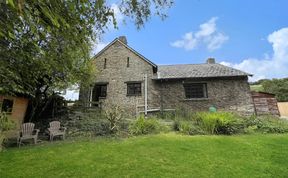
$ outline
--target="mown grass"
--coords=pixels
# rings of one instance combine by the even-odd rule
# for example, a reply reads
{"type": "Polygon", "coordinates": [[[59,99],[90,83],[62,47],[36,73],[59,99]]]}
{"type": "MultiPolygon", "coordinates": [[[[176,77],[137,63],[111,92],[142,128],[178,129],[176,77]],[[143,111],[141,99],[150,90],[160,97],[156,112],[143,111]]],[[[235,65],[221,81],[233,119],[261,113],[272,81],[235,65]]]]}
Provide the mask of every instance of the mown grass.
{"type": "Polygon", "coordinates": [[[264,89],[262,85],[250,85],[250,90],[252,91],[261,92],[262,91],[263,93],[264,89]]]}
{"type": "Polygon", "coordinates": [[[11,148],[6,150],[0,154],[0,177],[93,177],[287,177],[288,173],[288,134],[278,135],[252,135],[230,136],[186,136],[169,133],[170,134],[151,135],[126,139],[122,140],[118,139],[101,139],[81,141],[70,141],[58,142],[51,144],[44,144],[36,146],[28,146],[20,148],[11,148]]]}

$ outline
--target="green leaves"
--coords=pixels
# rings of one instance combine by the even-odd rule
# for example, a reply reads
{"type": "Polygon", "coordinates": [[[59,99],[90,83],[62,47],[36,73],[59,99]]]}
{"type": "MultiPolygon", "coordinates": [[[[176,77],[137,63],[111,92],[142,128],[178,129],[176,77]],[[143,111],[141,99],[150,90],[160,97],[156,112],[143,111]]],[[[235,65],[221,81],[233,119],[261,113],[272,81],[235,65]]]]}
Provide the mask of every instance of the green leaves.
{"type": "Polygon", "coordinates": [[[0,14],[2,18],[0,22],[1,28],[0,45],[1,43],[0,54],[0,84],[2,93],[17,94],[27,94],[31,96],[35,96],[37,91],[41,91],[48,86],[51,91],[66,87],[73,84],[77,83],[82,80],[81,76],[85,76],[90,82],[89,77],[95,75],[85,67],[88,63],[91,43],[90,39],[92,34],[88,31],[92,26],[80,20],[82,15],[75,7],[75,11],[68,11],[67,4],[73,4],[73,2],[52,2],[39,0],[37,1],[27,1],[20,7],[7,4],[13,2],[0,3],[0,14]],[[22,17],[14,10],[20,8],[23,12],[22,17]],[[82,30],[81,34],[78,33],[80,27],[82,30]]]}
{"type": "Polygon", "coordinates": [[[0,133],[6,131],[10,130],[14,128],[15,128],[15,123],[10,119],[8,117],[6,114],[7,113],[1,112],[0,115],[0,133]]]}
{"type": "Polygon", "coordinates": [[[278,79],[266,80],[261,83],[263,87],[265,92],[271,93],[276,95],[277,102],[278,101],[288,101],[288,78],[283,78],[285,79],[278,79]]]}
{"type": "MultiPolygon", "coordinates": [[[[105,0],[60,1],[34,0],[7,0],[0,3],[0,81],[1,93],[10,94],[22,94],[38,98],[47,98],[47,95],[69,86],[81,83],[88,85],[95,77],[96,70],[94,65],[91,66],[90,53],[93,41],[96,37],[100,37],[106,30],[109,22],[111,18],[116,29],[117,23],[113,9],[105,0]]],[[[120,0],[119,7],[124,12],[126,7],[128,17],[137,17],[136,23],[138,27],[142,26],[144,21],[140,19],[147,19],[150,14],[149,8],[153,8],[149,0],[143,0],[133,5],[134,10],[129,8],[130,1],[120,0]]],[[[158,5],[160,1],[167,2],[171,0],[150,1],[158,5]]],[[[166,6],[170,3],[164,3],[162,7],[166,6]]]]}
{"type": "Polygon", "coordinates": [[[49,8],[45,6],[40,6],[41,11],[45,16],[45,17],[49,19],[55,27],[59,28],[60,26],[60,25],[57,18],[56,19],[55,15],[53,15],[49,8]]]}
{"type": "Polygon", "coordinates": [[[6,3],[14,8],[15,8],[15,4],[14,4],[13,0],[6,0],[6,3]]]}

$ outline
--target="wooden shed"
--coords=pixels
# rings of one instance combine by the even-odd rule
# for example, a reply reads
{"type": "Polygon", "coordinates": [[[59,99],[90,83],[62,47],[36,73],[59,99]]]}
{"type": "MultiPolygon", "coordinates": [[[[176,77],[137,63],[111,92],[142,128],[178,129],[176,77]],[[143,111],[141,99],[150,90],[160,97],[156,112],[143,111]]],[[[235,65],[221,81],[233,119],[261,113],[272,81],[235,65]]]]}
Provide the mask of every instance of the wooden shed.
{"type": "Polygon", "coordinates": [[[9,118],[15,122],[16,123],[16,127],[17,131],[19,129],[21,124],[23,123],[27,108],[29,99],[25,98],[26,97],[10,96],[0,95],[0,112],[5,112],[9,118]]]}
{"type": "Polygon", "coordinates": [[[255,109],[256,116],[257,115],[275,115],[279,116],[280,115],[277,103],[277,101],[274,94],[263,92],[258,92],[252,91],[252,96],[255,109]]]}

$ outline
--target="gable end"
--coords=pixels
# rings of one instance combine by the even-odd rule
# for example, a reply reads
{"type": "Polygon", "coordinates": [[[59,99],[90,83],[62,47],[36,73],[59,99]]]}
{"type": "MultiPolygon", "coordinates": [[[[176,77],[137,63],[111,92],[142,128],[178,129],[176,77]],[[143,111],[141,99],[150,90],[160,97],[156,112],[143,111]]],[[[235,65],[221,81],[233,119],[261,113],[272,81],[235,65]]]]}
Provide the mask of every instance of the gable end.
{"type": "Polygon", "coordinates": [[[92,58],[96,58],[98,57],[111,46],[115,43],[118,42],[126,48],[132,52],[143,60],[149,64],[153,67],[153,72],[156,73],[158,69],[158,66],[154,63],[146,58],[135,50],[126,44],[122,42],[119,38],[115,38],[115,39],[99,52],[92,58]]]}

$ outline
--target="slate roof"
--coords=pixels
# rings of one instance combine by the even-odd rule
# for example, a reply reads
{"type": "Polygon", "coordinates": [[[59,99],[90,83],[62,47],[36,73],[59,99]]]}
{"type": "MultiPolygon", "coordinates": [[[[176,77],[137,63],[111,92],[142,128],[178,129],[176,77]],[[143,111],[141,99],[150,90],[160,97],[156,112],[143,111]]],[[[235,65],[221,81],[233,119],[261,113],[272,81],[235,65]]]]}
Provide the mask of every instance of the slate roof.
{"type": "Polygon", "coordinates": [[[250,74],[230,67],[215,63],[216,64],[208,64],[204,63],[206,64],[189,64],[169,65],[158,65],[158,70],[157,75],[158,76],[153,79],[169,79],[190,78],[206,78],[221,77],[225,77],[246,76],[253,76],[250,74]]]}

